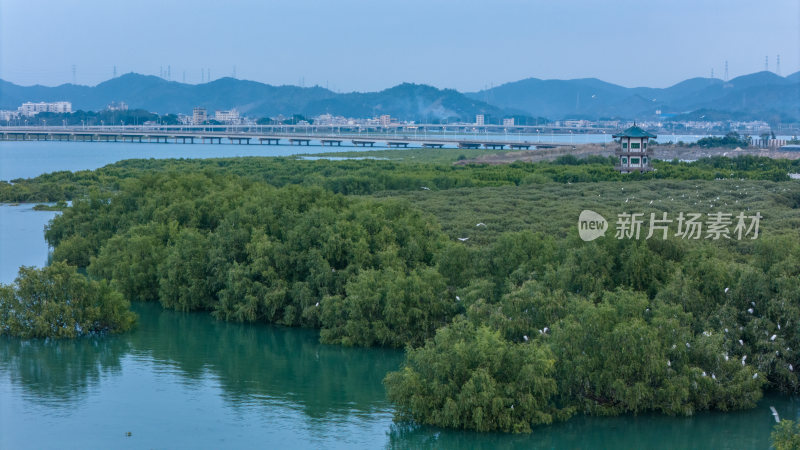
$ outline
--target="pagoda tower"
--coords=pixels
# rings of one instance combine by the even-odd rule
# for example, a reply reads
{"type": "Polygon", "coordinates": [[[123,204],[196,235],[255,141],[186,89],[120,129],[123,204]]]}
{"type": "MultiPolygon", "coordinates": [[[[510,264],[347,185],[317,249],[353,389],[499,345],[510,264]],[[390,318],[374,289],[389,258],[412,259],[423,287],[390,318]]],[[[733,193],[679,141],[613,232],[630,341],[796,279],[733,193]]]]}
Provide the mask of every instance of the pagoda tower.
{"type": "Polygon", "coordinates": [[[615,168],[622,173],[641,172],[653,170],[651,163],[653,152],[648,146],[649,139],[658,137],[646,131],[635,125],[620,133],[614,134],[613,138],[619,138],[620,142],[620,147],[616,150],[615,155],[619,159],[615,168]]]}

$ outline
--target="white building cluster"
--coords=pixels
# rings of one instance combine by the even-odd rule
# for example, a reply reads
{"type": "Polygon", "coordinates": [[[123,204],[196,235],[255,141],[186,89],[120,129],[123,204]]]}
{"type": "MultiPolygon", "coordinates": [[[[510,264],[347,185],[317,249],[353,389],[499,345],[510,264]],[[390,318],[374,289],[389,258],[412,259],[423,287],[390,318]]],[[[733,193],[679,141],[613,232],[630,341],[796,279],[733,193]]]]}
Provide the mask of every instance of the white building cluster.
{"type": "Polygon", "coordinates": [[[40,102],[36,103],[30,102],[23,103],[18,109],[19,113],[24,116],[31,117],[41,112],[66,113],[72,113],[72,106],[71,102],[63,101],[58,102],[40,102]]]}
{"type": "Polygon", "coordinates": [[[239,124],[241,120],[239,112],[235,108],[230,110],[215,111],[214,120],[221,123],[228,124],[239,124]]]}

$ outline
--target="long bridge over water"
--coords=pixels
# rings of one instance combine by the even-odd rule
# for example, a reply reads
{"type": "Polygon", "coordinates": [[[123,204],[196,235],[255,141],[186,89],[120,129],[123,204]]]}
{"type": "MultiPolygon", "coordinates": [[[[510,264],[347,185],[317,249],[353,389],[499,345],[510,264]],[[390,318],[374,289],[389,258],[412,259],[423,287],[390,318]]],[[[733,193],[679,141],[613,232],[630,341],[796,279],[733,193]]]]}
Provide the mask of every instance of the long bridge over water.
{"type": "Polygon", "coordinates": [[[190,144],[199,143],[221,144],[300,145],[407,148],[412,145],[425,148],[502,149],[519,149],[549,148],[571,144],[550,142],[514,141],[490,135],[478,136],[469,136],[454,134],[450,137],[446,134],[420,135],[376,133],[340,133],[334,132],[320,133],[313,130],[293,128],[289,131],[285,129],[267,128],[266,133],[262,127],[240,128],[159,126],[155,127],[121,126],[87,127],[0,127],[0,141],[58,141],[103,142],[170,143],[190,144]]]}

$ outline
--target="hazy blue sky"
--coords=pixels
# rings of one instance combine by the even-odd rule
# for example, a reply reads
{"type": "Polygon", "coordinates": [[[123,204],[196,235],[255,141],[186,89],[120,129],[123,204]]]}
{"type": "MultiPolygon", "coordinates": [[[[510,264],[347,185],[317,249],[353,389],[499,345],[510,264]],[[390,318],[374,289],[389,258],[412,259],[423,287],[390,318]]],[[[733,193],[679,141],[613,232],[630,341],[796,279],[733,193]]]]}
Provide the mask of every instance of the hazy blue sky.
{"type": "Polygon", "coordinates": [[[55,85],[72,81],[72,64],[76,66],[77,83],[93,85],[110,78],[115,64],[119,75],[130,71],[157,75],[171,66],[171,80],[199,83],[202,69],[210,69],[212,78],[232,75],[235,65],[237,77],[275,84],[318,84],[338,91],[379,90],[406,81],[471,91],[529,77],[548,78],[595,77],[626,86],[664,87],[690,77],[715,75],[722,78],[726,59],[731,77],[762,70],[768,54],[770,70],[775,70],[776,55],[780,54],[782,75],[800,70],[800,0],[560,0],[538,1],[506,0],[484,1],[395,0],[187,1],[155,0],[0,0],[0,78],[20,84],[55,85]]]}

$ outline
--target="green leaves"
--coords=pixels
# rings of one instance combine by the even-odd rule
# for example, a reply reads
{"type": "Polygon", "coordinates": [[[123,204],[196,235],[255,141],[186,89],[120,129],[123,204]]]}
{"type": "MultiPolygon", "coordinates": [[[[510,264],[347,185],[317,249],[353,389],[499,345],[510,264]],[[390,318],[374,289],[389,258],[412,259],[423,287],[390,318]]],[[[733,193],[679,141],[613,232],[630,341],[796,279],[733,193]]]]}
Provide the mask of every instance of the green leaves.
{"type": "Polygon", "coordinates": [[[800,423],[796,424],[794,421],[788,420],[782,420],[775,426],[771,436],[772,444],[776,450],[796,450],[800,449],[800,423]]]}
{"type": "Polygon", "coordinates": [[[519,432],[530,432],[533,425],[552,423],[559,414],[569,413],[559,410],[552,405],[551,398],[556,394],[556,384],[553,376],[554,357],[546,347],[529,344],[512,344],[502,338],[499,333],[484,326],[478,327],[466,320],[457,319],[450,325],[439,329],[435,337],[423,347],[415,349],[409,348],[405,367],[399,371],[390,373],[384,381],[390,399],[397,404],[399,416],[409,416],[422,423],[440,426],[487,431],[495,430],[519,432]]]}
{"type": "Polygon", "coordinates": [[[22,267],[13,285],[0,285],[0,334],[30,338],[52,337],[57,338],[72,338],[91,333],[110,332],[114,333],[128,330],[134,325],[136,317],[129,309],[129,302],[105,282],[93,281],[78,273],[75,268],[61,261],[42,269],[22,267]]]}
{"type": "Polygon", "coordinates": [[[433,268],[413,268],[408,274],[390,268],[381,270],[366,270],[361,272],[345,286],[346,295],[326,297],[321,304],[322,316],[321,338],[323,342],[351,345],[401,347],[405,345],[420,346],[427,337],[432,337],[436,329],[446,324],[455,312],[456,302],[447,292],[443,277],[433,268]]]}

